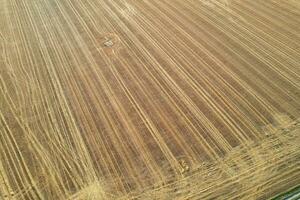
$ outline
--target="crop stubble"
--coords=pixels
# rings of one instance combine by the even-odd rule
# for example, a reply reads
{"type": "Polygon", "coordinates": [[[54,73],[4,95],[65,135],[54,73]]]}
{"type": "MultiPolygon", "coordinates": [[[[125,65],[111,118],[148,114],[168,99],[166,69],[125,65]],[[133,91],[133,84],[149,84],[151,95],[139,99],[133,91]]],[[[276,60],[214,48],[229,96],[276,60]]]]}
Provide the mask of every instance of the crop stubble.
{"type": "Polygon", "coordinates": [[[80,1],[62,0],[0,0],[0,162],[0,197],[7,199],[216,199],[262,199],[269,198],[299,183],[300,138],[299,134],[300,100],[300,4],[296,1],[271,0],[265,1],[237,0],[153,0],[80,1]]]}

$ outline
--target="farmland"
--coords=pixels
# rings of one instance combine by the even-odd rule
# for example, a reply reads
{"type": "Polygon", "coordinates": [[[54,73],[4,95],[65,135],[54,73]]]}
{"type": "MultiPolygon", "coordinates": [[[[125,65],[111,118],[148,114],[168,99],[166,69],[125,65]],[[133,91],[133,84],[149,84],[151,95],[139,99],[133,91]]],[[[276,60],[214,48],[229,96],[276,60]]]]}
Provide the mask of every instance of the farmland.
{"type": "Polygon", "coordinates": [[[296,0],[152,0],[0,0],[0,199],[96,199],[143,199],[269,199],[300,184],[300,2],[296,0]]]}

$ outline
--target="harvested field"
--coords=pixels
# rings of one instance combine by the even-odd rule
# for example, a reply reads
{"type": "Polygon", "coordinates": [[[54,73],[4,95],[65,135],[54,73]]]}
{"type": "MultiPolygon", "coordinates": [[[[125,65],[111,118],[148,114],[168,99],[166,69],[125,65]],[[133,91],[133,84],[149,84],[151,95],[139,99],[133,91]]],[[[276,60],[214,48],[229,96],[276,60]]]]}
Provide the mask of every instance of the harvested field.
{"type": "Polygon", "coordinates": [[[300,185],[300,1],[295,0],[77,0],[0,0],[0,199],[30,200],[41,199],[97,200],[208,199],[269,199],[300,185]]]}

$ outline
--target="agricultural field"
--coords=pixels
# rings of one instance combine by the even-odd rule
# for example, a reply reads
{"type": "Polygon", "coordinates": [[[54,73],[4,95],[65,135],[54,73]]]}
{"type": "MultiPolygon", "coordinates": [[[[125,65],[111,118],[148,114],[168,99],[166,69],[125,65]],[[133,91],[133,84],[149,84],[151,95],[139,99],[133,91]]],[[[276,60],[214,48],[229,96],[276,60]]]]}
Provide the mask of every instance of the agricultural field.
{"type": "Polygon", "coordinates": [[[0,200],[144,200],[267,199],[279,197],[286,192],[290,196],[299,197],[296,191],[300,183],[300,1],[296,0],[0,0],[0,200]]]}

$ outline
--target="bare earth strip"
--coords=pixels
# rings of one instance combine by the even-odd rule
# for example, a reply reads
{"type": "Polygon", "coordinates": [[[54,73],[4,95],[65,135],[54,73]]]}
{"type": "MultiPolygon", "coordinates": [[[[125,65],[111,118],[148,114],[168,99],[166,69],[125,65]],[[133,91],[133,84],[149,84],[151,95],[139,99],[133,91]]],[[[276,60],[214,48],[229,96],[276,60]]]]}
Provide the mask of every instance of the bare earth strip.
{"type": "Polygon", "coordinates": [[[90,0],[0,0],[0,199],[180,199],[266,199],[271,198],[300,184],[300,3],[295,0],[90,0]]]}

